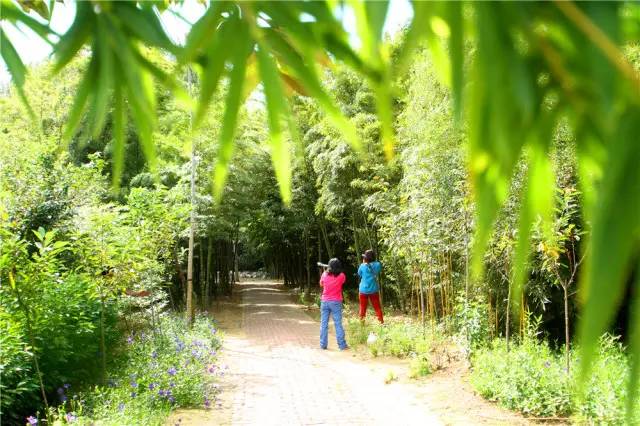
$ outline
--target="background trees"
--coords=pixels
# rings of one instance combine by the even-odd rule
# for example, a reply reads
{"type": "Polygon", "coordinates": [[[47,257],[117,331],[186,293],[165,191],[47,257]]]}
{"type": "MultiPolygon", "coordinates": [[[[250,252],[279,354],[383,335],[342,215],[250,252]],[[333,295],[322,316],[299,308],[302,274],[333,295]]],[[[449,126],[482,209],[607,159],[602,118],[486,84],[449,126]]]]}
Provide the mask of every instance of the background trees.
{"type": "MultiPolygon", "coordinates": [[[[32,2],[23,9],[9,0],[1,0],[3,25],[23,25],[55,45],[55,72],[65,68],[71,84],[26,79],[27,70],[3,29],[1,33],[2,55],[17,88],[3,116],[11,119],[3,134],[3,180],[9,188],[26,188],[18,193],[2,190],[9,232],[35,252],[34,229],[57,227],[57,236],[71,236],[82,190],[77,178],[92,169],[91,203],[141,206],[151,223],[174,223],[164,229],[173,239],[167,246],[143,245],[140,250],[158,249],[164,274],[169,263],[179,282],[184,280],[181,220],[185,207],[186,158],[180,143],[192,139],[184,108],[193,109],[196,124],[217,143],[208,158],[203,150],[201,188],[212,186],[217,200],[225,191],[238,197],[215,206],[203,190],[196,206],[206,226],[198,228],[198,273],[204,286],[201,298],[219,289],[229,289],[242,229],[252,230],[245,242],[290,283],[311,282],[310,258],[339,255],[354,265],[363,247],[374,246],[389,254],[395,298],[401,307],[418,293],[419,307],[433,319],[450,316],[453,294],[463,287],[467,304],[474,293],[486,294],[495,329],[509,334],[513,318],[523,336],[527,310],[542,309],[556,301],[552,283],[561,282],[563,303],[569,296],[566,272],[586,254],[578,286],[584,305],[578,332],[583,345],[582,368],[585,378],[600,335],[611,326],[624,295],[630,292],[636,267],[640,213],[638,154],[634,143],[638,130],[638,5],[617,3],[413,3],[413,20],[396,50],[382,38],[388,2],[353,3],[360,45],[353,44],[338,20],[342,5],[320,2],[292,2],[285,8],[270,2],[214,2],[193,26],[183,47],[172,42],[160,24],[161,4],[140,2],[78,2],[74,25],[59,39],[35,14],[47,21],[50,12],[45,2],[32,2]],[[265,104],[257,127],[241,106],[260,83],[265,104]],[[566,193],[580,193],[579,212],[555,207],[555,185],[566,193]],[[198,69],[197,105],[191,105],[182,77],[185,66],[198,69]],[[575,241],[574,229],[586,230],[577,256],[565,244],[575,241]],[[227,182],[228,172],[236,160],[238,169],[252,172],[234,182],[227,182]],[[256,176],[261,177],[257,199],[241,188],[256,176]],[[265,161],[261,130],[266,120],[271,166],[265,161]],[[28,141],[20,154],[9,158],[12,139],[28,141]],[[71,142],[73,165],[57,152],[62,143],[71,142]],[[103,176],[121,185],[120,194],[111,193],[103,176]],[[425,41],[429,53],[420,52],[414,64],[408,59],[425,41]],[[165,212],[156,207],[170,200],[174,211],[165,212]],[[244,140],[249,155],[234,158],[234,147],[242,154],[244,140]],[[325,76],[316,65],[325,64],[334,69],[325,76]],[[414,75],[404,80],[403,72],[412,67],[414,75]],[[315,104],[297,97],[295,93],[314,98],[315,104]],[[260,168],[244,167],[251,157],[260,168]],[[389,163],[378,164],[383,153],[389,163]],[[26,110],[16,108],[19,98],[26,110]]],[[[144,219],[116,207],[117,223],[142,225],[144,219]]],[[[639,369],[634,365],[630,390],[634,396],[639,369]]],[[[176,305],[183,295],[181,288],[172,294],[176,305]]],[[[629,341],[638,353],[636,338],[629,341]]]]}

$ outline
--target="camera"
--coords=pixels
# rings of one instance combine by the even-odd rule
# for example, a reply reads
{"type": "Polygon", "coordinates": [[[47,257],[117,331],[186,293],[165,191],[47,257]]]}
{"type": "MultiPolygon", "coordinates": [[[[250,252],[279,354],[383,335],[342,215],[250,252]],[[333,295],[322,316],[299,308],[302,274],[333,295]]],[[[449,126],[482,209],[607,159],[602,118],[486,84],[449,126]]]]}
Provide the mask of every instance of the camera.
{"type": "Polygon", "coordinates": [[[329,265],[327,264],[325,264],[321,262],[317,262],[317,266],[322,268],[326,268],[324,269],[328,268],[329,265]]]}

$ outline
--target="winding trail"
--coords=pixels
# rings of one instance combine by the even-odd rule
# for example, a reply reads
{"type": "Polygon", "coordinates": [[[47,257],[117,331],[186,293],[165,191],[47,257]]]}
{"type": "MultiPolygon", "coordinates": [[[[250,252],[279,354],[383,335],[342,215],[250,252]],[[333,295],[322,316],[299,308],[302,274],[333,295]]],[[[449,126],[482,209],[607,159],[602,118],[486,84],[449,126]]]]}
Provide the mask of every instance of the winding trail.
{"type": "Polygon", "coordinates": [[[173,415],[168,424],[227,425],[433,425],[456,424],[527,424],[523,418],[496,408],[466,390],[455,387],[430,386],[424,381],[398,380],[385,385],[385,378],[391,370],[401,375],[406,366],[400,362],[359,359],[353,351],[338,351],[333,331],[329,331],[329,350],[319,350],[319,326],[300,305],[293,303],[290,295],[279,283],[268,281],[241,282],[237,287],[238,302],[213,305],[212,312],[226,335],[221,363],[228,367],[221,379],[222,394],[219,406],[211,410],[183,410],[173,415]],[[478,411],[486,412],[485,407],[490,407],[488,415],[478,416],[478,411]]]}

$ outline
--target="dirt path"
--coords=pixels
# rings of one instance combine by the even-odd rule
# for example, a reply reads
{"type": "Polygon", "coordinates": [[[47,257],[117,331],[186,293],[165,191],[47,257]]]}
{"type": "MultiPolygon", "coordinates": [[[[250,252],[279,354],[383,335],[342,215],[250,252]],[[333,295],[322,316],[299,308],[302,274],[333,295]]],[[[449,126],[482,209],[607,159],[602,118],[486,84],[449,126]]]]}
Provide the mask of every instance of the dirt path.
{"type": "Polygon", "coordinates": [[[502,410],[474,395],[458,377],[442,374],[419,381],[408,380],[405,363],[395,360],[363,360],[352,351],[338,351],[332,331],[329,336],[329,350],[319,350],[319,326],[299,305],[292,303],[288,294],[278,283],[265,281],[243,282],[237,288],[238,302],[213,306],[213,314],[226,334],[221,364],[227,366],[226,373],[221,379],[222,394],[219,406],[211,410],[181,410],[173,415],[168,424],[197,425],[374,425],[526,424],[526,419],[502,410]],[[397,376],[399,380],[384,384],[390,370],[397,376]]]}

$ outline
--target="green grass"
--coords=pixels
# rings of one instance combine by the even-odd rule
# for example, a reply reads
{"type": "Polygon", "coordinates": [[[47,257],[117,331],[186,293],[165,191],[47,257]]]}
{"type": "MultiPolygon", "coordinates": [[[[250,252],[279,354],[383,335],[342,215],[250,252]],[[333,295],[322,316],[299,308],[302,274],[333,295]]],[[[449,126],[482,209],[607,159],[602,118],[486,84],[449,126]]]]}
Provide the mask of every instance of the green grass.
{"type": "Polygon", "coordinates": [[[430,352],[438,339],[433,336],[430,330],[423,330],[420,325],[409,319],[386,318],[384,327],[377,323],[373,324],[365,323],[364,326],[356,316],[347,316],[346,322],[347,340],[349,345],[354,347],[366,345],[367,350],[375,357],[380,356],[389,356],[404,359],[410,359],[410,376],[414,378],[427,375],[435,369],[430,356],[430,352]],[[371,333],[375,334],[376,338],[374,342],[367,342],[371,333]]]}
{"type": "Polygon", "coordinates": [[[215,404],[218,387],[215,383],[215,376],[223,373],[217,364],[217,352],[221,346],[221,337],[212,320],[203,316],[197,318],[189,330],[182,317],[167,314],[155,329],[129,335],[123,343],[123,352],[110,369],[106,386],[96,386],[76,393],[72,388],[61,387],[59,391],[60,405],[55,409],[51,409],[48,416],[48,424],[59,424],[72,423],[82,425],[98,424],[103,425],[162,425],[172,410],[179,407],[209,407],[215,404]]]}

